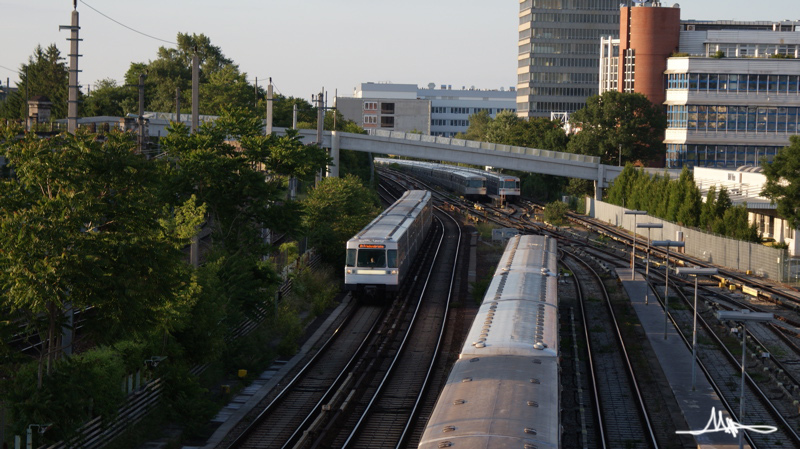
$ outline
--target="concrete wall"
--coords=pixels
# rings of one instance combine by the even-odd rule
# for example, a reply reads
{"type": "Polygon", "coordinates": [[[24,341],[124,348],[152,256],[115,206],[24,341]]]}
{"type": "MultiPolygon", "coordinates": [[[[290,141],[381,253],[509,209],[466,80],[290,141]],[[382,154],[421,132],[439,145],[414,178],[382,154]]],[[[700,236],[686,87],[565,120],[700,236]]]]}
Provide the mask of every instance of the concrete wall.
{"type": "MultiPolygon", "coordinates": [[[[663,229],[650,229],[650,239],[655,240],[678,240],[678,232],[683,232],[683,240],[685,244],[685,253],[700,260],[743,272],[750,270],[757,275],[774,280],[785,280],[785,251],[758,244],[744,242],[702,232],[646,215],[636,217],[636,223],[663,223],[663,229]]],[[[634,227],[634,215],[624,215],[626,209],[587,197],[587,215],[610,224],[632,231],[634,227]]],[[[636,234],[647,238],[647,229],[640,228],[636,234]]]]}

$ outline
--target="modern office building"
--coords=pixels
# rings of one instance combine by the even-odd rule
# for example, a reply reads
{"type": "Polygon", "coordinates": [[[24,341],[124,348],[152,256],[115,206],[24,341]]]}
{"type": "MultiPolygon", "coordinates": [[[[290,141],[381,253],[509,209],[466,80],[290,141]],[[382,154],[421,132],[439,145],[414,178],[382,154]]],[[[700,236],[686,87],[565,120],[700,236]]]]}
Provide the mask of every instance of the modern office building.
{"type": "Polygon", "coordinates": [[[520,117],[550,117],[552,112],[572,113],[584,107],[589,96],[598,94],[598,55],[600,48],[600,38],[604,36],[618,37],[620,28],[620,0],[520,0],[519,23],[517,102],[517,112],[520,117]]]}
{"type": "Polygon", "coordinates": [[[655,103],[664,104],[668,119],[668,126],[665,136],[667,168],[688,166],[734,168],[747,165],[758,166],[764,157],[768,163],[779,150],[789,144],[789,136],[799,133],[800,124],[800,22],[679,21],[679,8],[652,3],[630,8],[622,7],[620,28],[627,31],[617,44],[612,36],[601,40],[599,89],[644,93],[655,103]]]}
{"type": "Polygon", "coordinates": [[[681,33],[680,55],[668,59],[666,74],[666,101],[668,116],[668,127],[665,138],[668,167],[690,166],[732,168],[747,165],[759,166],[763,157],[769,163],[778,151],[789,144],[789,136],[798,134],[800,127],[800,33],[797,28],[798,22],[769,23],[761,22],[703,24],[703,28],[712,25],[710,29],[698,29],[700,24],[686,22],[681,33]],[[756,28],[769,27],[768,32],[756,28]]]}
{"type": "Polygon", "coordinates": [[[416,84],[363,83],[355,90],[353,97],[337,97],[337,109],[346,118],[354,121],[365,129],[380,129],[410,132],[420,132],[430,135],[452,137],[459,133],[465,133],[469,125],[469,116],[484,110],[492,117],[505,110],[515,111],[515,94],[514,89],[485,90],[463,87],[459,90],[454,90],[451,85],[442,85],[438,90],[432,82],[425,88],[419,88],[416,84]]]}

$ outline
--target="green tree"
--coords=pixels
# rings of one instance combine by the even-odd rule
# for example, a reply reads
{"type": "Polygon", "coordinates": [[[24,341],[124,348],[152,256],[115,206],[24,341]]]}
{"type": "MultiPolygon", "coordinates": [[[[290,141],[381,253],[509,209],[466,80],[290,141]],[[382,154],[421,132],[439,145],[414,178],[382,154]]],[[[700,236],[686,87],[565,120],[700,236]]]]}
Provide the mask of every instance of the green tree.
{"type": "Polygon", "coordinates": [[[469,118],[469,125],[466,134],[464,138],[468,140],[477,141],[488,141],[486,137],[488,126],[493,120],[487,110],[482,110],[477,113],[473,114],[469,118]]]}
{"type": "Polygon", "coordinates": [[[554,226],[560,226],[566,223],[566,215],[569,209],[567,203],[560,201],[555,201],[550,203],[546,204],[543,217],[546,222],[554,226]]]}
{"type": "Polygon", "coordinates": [[[22,64],[19,71],[20,80],[17,84],[18,90],[10,95],[0,106],[0,117],[10,119],[22,119],[26,117],[27,99],[36,96],[46,96],[52,104],[51,113],[53,119],[65,118],[67,114],[68,84],[68,75],[67,66],[56,45],[52,44],[45,49],[40,46],[36,47],[27,64],[22,64]]]}
{"type": "Polygon", "coordinates": [[[2,151],[14,170],[14,177],[0,181],[0,267],[3,308],[24,319],[45,343],[40,356],[40,383],[42,367],[51,367],[60,350],[58,340],[66,309],[93,309],[85,317],[81,332],[90,336],[94,343],[114,341],[121,336],[136,337],[159,329],[169,332],[183,325],[179,318],[192,304],[191,282],[179,248],[188,241],[166,231],[162,224],[166,211],[158,206],[157,196],[159,181],[154,165],[133,151],[135,144],[126,133],[110,133],[103,141],[88,133],[62,134],[45,140],[29,134],[22,140],[16,140],[18,130],[6,129],[2,151]]]}
{"type": "MultiPolygon", "coordinates": [[[[151,111],[175,111],[175,103],[176,89],[181,88],[181,111],[188,114],[191,110],[192,59],[195,53],[198,55],[200,64],[199,82],[200,86],[199,110],[200,114],[220,115],[223,108],[244,108],[256,113],[254,93],[254,86],[247,82],[246,76],[233,61],[225,56],[220,48],[212,44],[210,38],[204,35],[177,33],[177,48],[160,47],[156,59],[145,63],[132,63],[125,76],[125,85],[138,86],[140,74],[145,74],[145,109],[151,111]]],[[[125,89],[127,96],[122,103],[125,112],[133,112],[138,110],[138,91],[134,89],[125,89]]],[[[259,87],[257,97],[264,98],[263,89],[259,87]]]]}
{"type": "Polygon", "coordinates": [[[777,213],[788,220],[793,228],[800,228],[800,136],[790,136],[790,145],[778,152],[772,163],[763,165],[766,182],[761,194],[770,199],[773,204],[777,204],[777,213]]]}
{"type": "Polygon", "coordinates": [[[363,186],[357,177],[350,175],[340,178],[324,178],[317,187],[311,190],[303,204],[305,228],[311,244],[319,250],[324,260],[335,266],[341,265],[344,259],[346,242],[380,213],[381,209],[378,205],[378,199],[373,191],[363,186]]]}
{"type": "Polygon", "coordinates": [[[100,81],[94,85],[89,95],[86,96],[83,108],[83,114],[90,117],[97,116],[123,116],[126,112],[123,108],[122,103],[133,94],[132,87],[119,87],[114,79],[106,79],[100,81]]]}
{"type": "Polygon", "coordinates": [[[659,105],[654,105],[644,95],[636,93],[624,93],[610,91],[603,94],[590,97],[587,101],[587,106],[571,115],[570,120],[573,127],[580,130],[570,140],[567,148],[570,152],[600,157],[602,163],[616,165],[621,147],[623,162],[641,161],[645,163],[660,160],[664,155],[662,139],[666,126],[666,117],[659,105]]]}

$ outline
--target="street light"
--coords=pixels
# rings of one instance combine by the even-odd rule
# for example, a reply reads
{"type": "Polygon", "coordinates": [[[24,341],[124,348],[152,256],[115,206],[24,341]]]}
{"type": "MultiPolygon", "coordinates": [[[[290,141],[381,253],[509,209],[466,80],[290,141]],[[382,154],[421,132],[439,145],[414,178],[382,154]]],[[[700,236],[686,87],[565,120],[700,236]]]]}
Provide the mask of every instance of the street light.
{"type": "Polygon", "coordinates": [[[633,240],[633,244],[631,260],[631,280],[634,280],[635,272],[634,264],[636,244],[636,220],[638,215],[646,215],[647,213],[646,211],[638,210],[627,210],[623,213],[626,215],[634,215],[633,240]]]}
{"type": "Polygon", "coordinates": [[[37,431],[40,435],[43,434],[52,427],[52,423],[46,424],[31,424],[27,426],[26,439],[26,449],[32,449],[33,445],[33,434],[32,429],[37,427],[37,431]]]}
{"type": "Polygon", "coordinates": [[[697,335],[697,318],[698,314],[697,307],[698,276],[710,276],[718,274],[718,268],[679,267],[676,271],[677,274],[695,275],[694,302],[693,326],[692,349],[692,390],[695,391],[696,367],[696,357],[697,335]]]}
{"type": "Polygon", "coordinates": [[[664,302],[665,316],[664,337],[665,341],[667,339],[668,317],[668,292],[669,270],[669,249],[671,246],[676,247],[685,247],[685,242],[679,241],[664,240],[662,241],[656,241],[652,242],[652,245],[658,247],[662,247],[662,246],[667,248],[666,255],[666,278],[665,291],[664,302]]]}
{"type": "Polygon", "coordinates": [[[659,223],[643,223],[637,225],[637,228],[646,228],[648,231],[648,243],[647,247],[646,268],[646,272],[645,279],[646,283],[645,300],[645,304],[648,305],[649,294],[649,290],[650,290],[648,282],[649,280],[649,268],[650,246],[650,230],[653,228],[663,228],[663,224],[659,223]]]}
{"type": "Polygon", "coordinates": [[[742,369],[740,406],[739,423],[741,427],[739,437],[739,448],[743,449],[743,435],[746,428],[744,425],[745,403],[745,379],[746,373],[745,369],[746,357],[746,322],[750,321],[755,322],[770,322],[773,318],[773,314],[760,312],[752,312],[746,309],[739,311],[717,311],[717,317],[721,320],[740,321],[742,324],[742,369]]]}

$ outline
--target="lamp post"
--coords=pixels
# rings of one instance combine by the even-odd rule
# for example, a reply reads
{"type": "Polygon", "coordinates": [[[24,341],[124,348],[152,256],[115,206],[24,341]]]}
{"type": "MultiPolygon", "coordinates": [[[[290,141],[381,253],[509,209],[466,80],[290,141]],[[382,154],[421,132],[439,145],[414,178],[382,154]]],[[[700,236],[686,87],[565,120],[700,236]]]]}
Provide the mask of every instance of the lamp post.
{"type": "Polygon", "coordinates": [[[676,271],[677,274],[695,275],[694,302],[693,325],[692,348],[692,390],[696,390],[696,360],[697,338],[697,319],[698,313],[697,309],[698,287],[698,276],[710,276],[718,274],[718,269],[714,268],[679,267],[676,271]]]}
{"type": "Polygon", "coordinates": [[[43,434],[52,427],[52,422],[47,424],[31,424],[27,426],[26,439],[26,449],[33,449],[33,434],[32,429],[36,427],[39,434],[43,434]]]}
{"type": "Polygon", "coordinates": [[[667,248],[666,253],[666,278],[665,289],[664,302],[665,316],[664,337],[665,341],[667,339],[668,317],[668,292],[669,270],[669,249],[671,246],[678,247],[684,247],[686,243],[679,241],[664,240],[662,241],[656,241],[652,242],[652,246],[662,247],[662,246],[667,248]]]}
{"type": "Polygon", "coordinates": [[[636,230],[636,220],[638,215],[646,215],[647,213],[646,211],[638,210],[627,210],[623,213],[626,215],[634,215],[633,239],[633,243],[631,259],[631,280],[634,280],[635,276],[635,265],[636,230]]]}
{"type": "Polygon", "coordinates": [[[649,293],[649,283],[648,285],[649,277],[649,268],[650,246],[651,242],[650,235],[650,230],[653,228],[663,228],[663,224],[659,223],[643,223],[637,225],[637,228],[646,228],[648,231],[648,240],[646,262],[646,269],[645,280],[647,284],[645,294],[645,304],[648,305],[649,293]]]}
{"type": "Polygon", "coordinates": [[[774,316],[770,313],[751,312],[745,308],[740,311],[717,311],[717,317],[721,320],[741,321],[742,325],[742,345],[741,386],[740,411],[738,419],[741,426],[739,437],[739,448],[743,449],[743,437],[745,430],[744,422],[745,408],[745,379],[746,373],[745,369],[746,357],[746,324],[748,321],[757,322],[767,322],[772,320],[774,316]]]}

